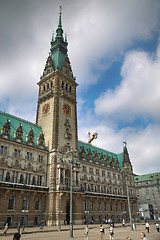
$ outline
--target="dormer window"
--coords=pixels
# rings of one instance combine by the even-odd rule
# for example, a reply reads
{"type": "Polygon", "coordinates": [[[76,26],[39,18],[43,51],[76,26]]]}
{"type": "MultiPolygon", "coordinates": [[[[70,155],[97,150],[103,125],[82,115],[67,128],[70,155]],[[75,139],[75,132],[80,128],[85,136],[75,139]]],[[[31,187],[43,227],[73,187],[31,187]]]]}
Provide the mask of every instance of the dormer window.
{"type": "Polygon", "coordinates": [[[10,121],[8,118],[7,121],[1,129],[1,136],[5,138],[10,139],[10,121]]]}

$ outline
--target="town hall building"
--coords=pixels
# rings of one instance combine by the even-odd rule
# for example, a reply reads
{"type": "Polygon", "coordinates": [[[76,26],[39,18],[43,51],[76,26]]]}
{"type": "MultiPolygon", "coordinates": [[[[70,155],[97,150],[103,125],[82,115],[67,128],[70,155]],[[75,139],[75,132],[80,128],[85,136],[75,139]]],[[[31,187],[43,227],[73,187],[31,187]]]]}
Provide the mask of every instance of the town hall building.
{"type": "Polygon", "coordinates": [[[0,226],[7,222],[12,226],[19,224],[30,226],[38,225],[41,219],[48,225],[53,225],[61,223],[69,224],[70,220],[70,211],[72,207],[73,217],[73,224],[92,223],[101,223],[107,219],[111,219],[115,222],[120,222],[124,218],[129,220],[128,199],[129,199],[131,214],[133,220],[137,220],[137,201],[133,169],[130,160],[127,147],[125,142],[122,153],[118,154],[94,146],[91,142],[87,143],[78,140],[77,123],[77,110],[76,89],[78,85],[73,74],[68,54],[68,44],[66,36],[63,38],[63,33],[60,10],[58,29],[56,31],[56,37],[52,36],[50,52],[42,75],[38,83],[39,89],[37,108],[36,124],[0,111],[0,226]],[[72,190],[72,205],[71,204],[71,188],[72,190]]]}

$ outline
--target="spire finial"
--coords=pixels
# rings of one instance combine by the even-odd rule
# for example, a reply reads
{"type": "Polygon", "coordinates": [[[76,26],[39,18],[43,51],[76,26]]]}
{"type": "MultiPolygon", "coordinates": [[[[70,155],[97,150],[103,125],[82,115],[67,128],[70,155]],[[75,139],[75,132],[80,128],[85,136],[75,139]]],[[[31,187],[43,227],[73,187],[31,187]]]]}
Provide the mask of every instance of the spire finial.
{"type": "Polygon", "coordinates": [[[60,4],[60,13],[59,13],[61,16],[62,12],[62,6],[60,4]]]}

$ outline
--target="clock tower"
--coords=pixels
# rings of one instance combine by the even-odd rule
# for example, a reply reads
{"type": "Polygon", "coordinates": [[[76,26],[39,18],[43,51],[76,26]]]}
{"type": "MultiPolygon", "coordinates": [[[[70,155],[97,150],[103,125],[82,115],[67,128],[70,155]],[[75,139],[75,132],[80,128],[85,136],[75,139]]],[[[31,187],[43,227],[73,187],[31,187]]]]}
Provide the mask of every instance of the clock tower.
{"type": "Polygon", "coordinates": [[[49,225],[53,224],[56,219],[54,213],[59,211],[59,200],[61,195],[57,195],[58,186],[60,180],[60,176],[65,181],[66,180],[65,171],[63,167],[58,165],[58,159],[59,153],[64,154],[73,147],[74,151],[78,150],[77,125],[77,117],[76,94],[76,90],[77,84],[73,75],[70,62],[68,57],[67,50],[68,43],[67,40],[67,36],[63,37],[63,32],[61,18],[61,8],[60,10],[59,19],[59,23],[56,32],[56,36],[52,35],[51,46],[49,55],[42,75],[38,84],[39,88],[39,92],[37,108],[37,112],[36,123],[41,126],[45,137],[45,142],[47,147],[49,151],[48,168],[48,184],[50,191],[48,199],[47,209],[45,209],[49,212],[48,221],[49,225]]]}

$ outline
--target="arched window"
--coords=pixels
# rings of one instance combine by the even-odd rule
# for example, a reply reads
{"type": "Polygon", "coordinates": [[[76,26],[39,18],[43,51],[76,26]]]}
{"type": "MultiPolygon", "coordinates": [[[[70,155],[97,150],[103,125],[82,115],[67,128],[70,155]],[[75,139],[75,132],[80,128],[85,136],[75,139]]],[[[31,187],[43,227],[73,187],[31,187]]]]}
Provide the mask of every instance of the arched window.
{"type": "Polygon", "coordinates": [[[43,91],[45,91],[45,84],[43,87],[43,91]]]}
{"type": "Polygon", "coordinates": [[[71,85],[69,89],[70,93],[72,92],[72,88],[71,85]]]}
{"type": "Polygon", "coordinates": [[[9,182],[10,180],[10,174],[11,173],[7,172],[6,177],[6,182],[9,182]]]}
{"type": "Polygon", "coordinates": [[[23,183],[24,179],[23,175],[21,173],[20,178],[20,183],[23,183]]]}
{"type": "Polygon", "coordinates": [[[35,205],[35,210],[40,210],[40,198],[38,198],[37,200],[36,198],[35,205]]]}
{"type": "Polygon", "coordinates": [[[22,203],[22,210],[27,210],[28,208],[28,199],[25,197],[24,196],[22,203]]]}
{"type": "Polygon", "coordinates": [[[68,84],[66,84],[66,91],[68,91],[68,84]]]}
{"type": "Polygon", "coordinates": [[[51,80],[51,89],[53,86],[53,82],[51,80]]]}
{"type": "Polygon", "coordinates": [[[64,82],[62,80],[62,90],[64,87],[64,82]]]}
{"type": "Polygon", "coordinates": [[[13,209],[14,207],[14,197],[12,195],[9,199],[8,205],[8,209],[13,209]]]}
{"type": "Polygon", "coordinates": [[[49,89],[49,83],[47,83],[47,89],[49,89]]]}

